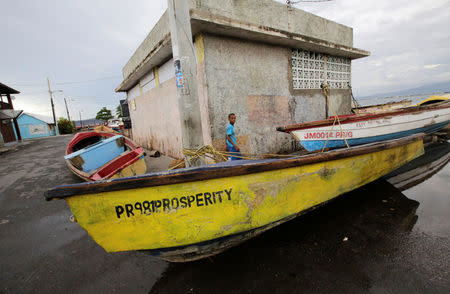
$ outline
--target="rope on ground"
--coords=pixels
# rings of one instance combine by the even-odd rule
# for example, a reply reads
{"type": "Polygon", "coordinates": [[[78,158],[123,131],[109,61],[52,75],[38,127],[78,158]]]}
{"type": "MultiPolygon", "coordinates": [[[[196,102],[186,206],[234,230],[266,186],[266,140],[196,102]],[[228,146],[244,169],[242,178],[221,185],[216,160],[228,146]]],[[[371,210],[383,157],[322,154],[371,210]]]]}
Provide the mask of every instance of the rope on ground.
{"type": "MultiPolygon", "coordinates": [[[[322,84],[321,86],[324,93],[326,97],[328,106],[329,106],[332,111],[334,116],[334,120],[331,131],[332,131],[336,122],[337,121],[342,135],[346,144],[347,148],[350,148],[348,143],[346,139],[343,131],[342,126],[340,122],[339,117],[335,111],[332,105],[329,95],[329,89],[327,84],[322,84]]],[[[328,141],[328,135],[325,143],[322,149],[322,153],[323,152],[325,148],[328,141]]]]}

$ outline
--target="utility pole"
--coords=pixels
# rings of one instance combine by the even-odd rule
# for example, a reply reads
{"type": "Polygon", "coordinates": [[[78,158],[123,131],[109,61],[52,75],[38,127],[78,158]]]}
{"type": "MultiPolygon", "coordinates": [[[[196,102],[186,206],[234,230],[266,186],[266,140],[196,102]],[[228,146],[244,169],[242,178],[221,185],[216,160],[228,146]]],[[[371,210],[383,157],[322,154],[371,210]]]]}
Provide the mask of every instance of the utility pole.
{"type": "Polygon", "coordinates": [[[55,113],[54,104],[52,94],[53,92],[51,90],[49,79],[47,76],[48,89],[50,97],[50,99],[52,110],[53,118],[55,126],[55,134],[56,136],[59,135],[58,125],[57,125],[55,113]]]}
{"type": "MultiPolygon", "coordinates": [[[[191,20],[189,10],[189,0],[168,0],[168,12],[175,71],[177,90],[177,96],[179,108],[182,136],[182,147],[188,149],[198,149],[204,145],[200,108],[198,95],[197,80],[197,67],[192,37],[191,24],[191,20]]],[[[186,161],[186,166],[198,166],[202,164],[201,160],[198,159],[190,161],[186,161]]]]}
{"type": "Polygon", "coordinates": [[[83,125],[82,124],[81,115],[81,111],[79,111],[80,123],[80,131],[82,129],[83,125]]]}
{"type": "Polygon", "coordinates": [[[69,122],[71,121],[68,109],[66,98],[64,98],[66,110],[69,122]]]}

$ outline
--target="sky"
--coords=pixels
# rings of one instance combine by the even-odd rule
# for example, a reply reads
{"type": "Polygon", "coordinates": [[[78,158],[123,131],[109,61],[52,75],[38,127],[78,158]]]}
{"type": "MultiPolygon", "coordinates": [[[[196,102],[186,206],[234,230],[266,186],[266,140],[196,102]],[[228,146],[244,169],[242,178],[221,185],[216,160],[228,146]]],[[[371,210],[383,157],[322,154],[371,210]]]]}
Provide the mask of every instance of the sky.
{"type": "MultiPolygon", "coordinates": [[[[48,76],[53,93],[57,117],[67,117],[64,102],[66,98],[71,119],[93,118],[104,105],[114,113],[120,99],[125,99],[125,93],[115,93],[114,89],[122,82],[122,68],[166,9],[168,0],[131,0],[127,1],[107,0],[39,0],[16,0],[3,3],[0,13],[0,26],[2,41],[0,48],[0,82],[21,91],[13,100],[14,108],[47,116],[52,116],[47,83],[48,76]]],[[[352,61],[352,87],[356,97],[413,88],[427,84],[450,81],[450,0],[336,0],[317,3],[299,3],[294,6],[353,28],[354,36],[354,47],[372,52],[370,57],[352,61]]]]}

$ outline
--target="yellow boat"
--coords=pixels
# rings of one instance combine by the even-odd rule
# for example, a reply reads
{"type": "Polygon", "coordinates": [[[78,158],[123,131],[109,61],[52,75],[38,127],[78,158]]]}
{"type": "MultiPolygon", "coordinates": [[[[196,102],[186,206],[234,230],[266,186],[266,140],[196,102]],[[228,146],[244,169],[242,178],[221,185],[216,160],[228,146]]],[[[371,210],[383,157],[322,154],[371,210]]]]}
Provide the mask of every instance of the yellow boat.
{"type": "Polygon", "coordinates": [[[419,106],[433,104],[447,101],[450,99],[447,97],[442,96],[438,96],[434,95],[436,96],[431,96],[428,98],[420,102],[413,106],[419,106]]]}
{"type": "Polygon", "coordinates": [[[193,260],[216,254],[247,239],[310,210],[342,194],[375,180],[423,154],[423,134],[400,139],[284,159],[269,159],[254,161],[234,161],[205,166],[96,182],[59,186],[46,192],[46,199],[62,198],[67,201],[77,221],[99,245],[109,252],[143,250],[167,260],[177,262],[193,260]]]}

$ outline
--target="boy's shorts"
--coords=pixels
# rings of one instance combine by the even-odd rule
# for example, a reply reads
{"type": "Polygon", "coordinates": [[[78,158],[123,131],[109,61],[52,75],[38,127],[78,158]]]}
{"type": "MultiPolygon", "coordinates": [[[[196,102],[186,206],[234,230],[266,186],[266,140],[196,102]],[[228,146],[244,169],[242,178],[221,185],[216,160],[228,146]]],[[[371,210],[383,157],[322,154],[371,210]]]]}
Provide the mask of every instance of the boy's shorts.
{"type": "MultiPolygon", "coordinates": [[[[234,146],[230,147],[228,147],[229,151],[228,149],[229,152],[234,152],[231,154],[238,156],[242,156],[241,153],[236,150],[234,146]]],[[[235,157],[231,155],[229,155],[228,158],[229,161],[236,160],[240,160],[243,158],[237,157],[235,157]]]]}

